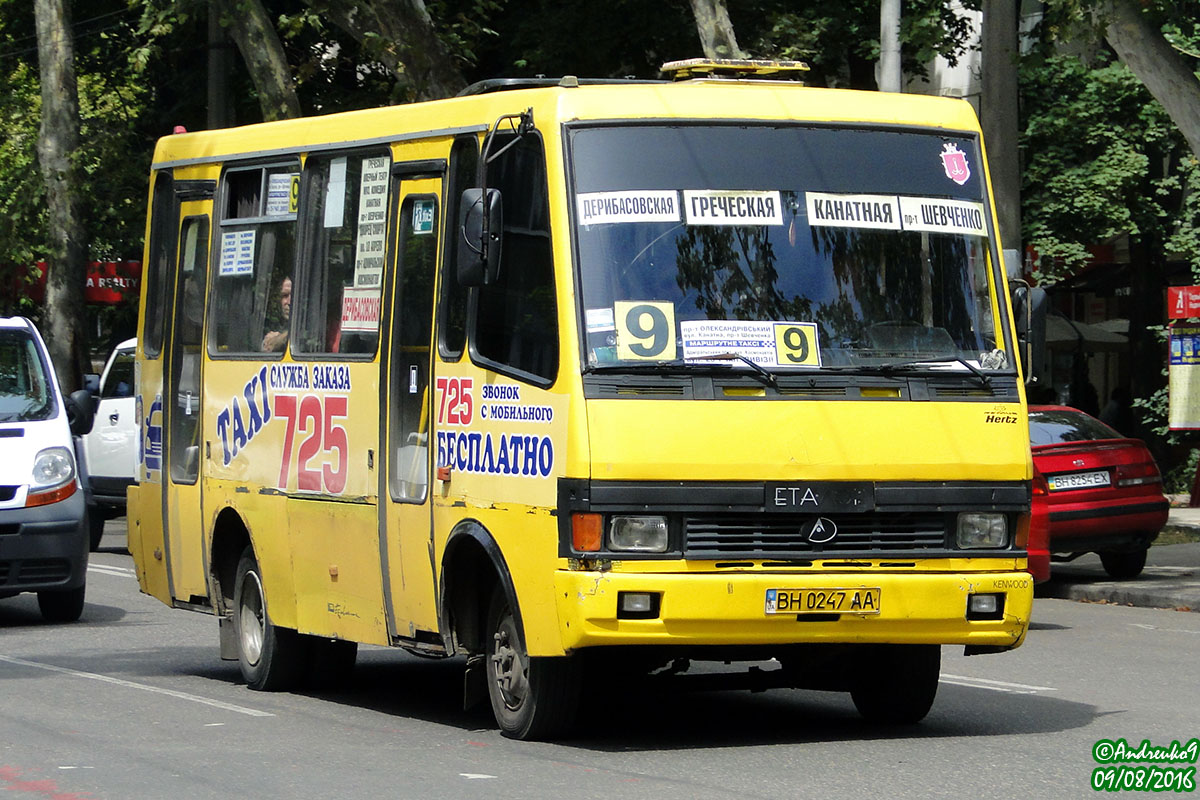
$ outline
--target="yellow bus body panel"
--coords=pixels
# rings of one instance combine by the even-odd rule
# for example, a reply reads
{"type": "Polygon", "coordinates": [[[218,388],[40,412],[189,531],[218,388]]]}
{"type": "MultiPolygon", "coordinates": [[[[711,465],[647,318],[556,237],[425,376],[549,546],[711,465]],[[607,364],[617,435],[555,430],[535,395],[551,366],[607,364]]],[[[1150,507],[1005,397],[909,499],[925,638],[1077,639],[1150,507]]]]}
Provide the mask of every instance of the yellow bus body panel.
{"type": "Polygon", "coordinates": [[[559,572],[555,585],[561,598],[561,637],[566,648],[626,644],[783,644],[793,642],[951,644],[1015,647],[1023,641],[1032,606],[1032,579],[1028,572],[1014,570],[976,574],[898,573],[884,571],[852,574],[823,571],[819,574],[776,573],[766,574],[662,574],[599,572],[559,572]],[[795,615],[764,613],[767,589],[880,588],[880,614],[867,615],[842,614],[834,621],[805,621],[795,615]],[[660,616],[655,620],[615,620],[618,591],[661,593],[660,616]],[[1002,593],[1005,597],[1003,620],[966,621],[967,596],[974,593],[1002,593]]]}
{"type": "Polygon", "coordinates": [[[587,406],[594,479],[659,480],[664,478],[722,480],[1029,480],[1032,470],[1027,437],[1027,418],[1021,406],[1013,403],[946,403],[899,401],[692,401],[684,403],[627,399],[614,401],[591,400],[587,406]]]}

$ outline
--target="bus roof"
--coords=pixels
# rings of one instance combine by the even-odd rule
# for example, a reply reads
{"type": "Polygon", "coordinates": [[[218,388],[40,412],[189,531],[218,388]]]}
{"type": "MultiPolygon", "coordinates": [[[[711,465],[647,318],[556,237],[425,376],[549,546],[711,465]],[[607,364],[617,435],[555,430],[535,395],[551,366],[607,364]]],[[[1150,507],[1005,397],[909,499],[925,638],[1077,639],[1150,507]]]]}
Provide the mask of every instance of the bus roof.
{"type": "Polygon", "coordinates": [[[567,122],[634,120],[707,120],[854,123],[942,128],[949,131],[974,132],[980,130],[973,107],[963,100],[924,95],[807,87],[792,81],[703,78],[674,82],[647,81],[589,82],[569,78],[530,85],[524,78],[515,83],[491,83],[479,93],[432,101],[254,124],[233,128],[168,135],[159,140],[154,156],[154,168],[266,157],[270,155],[359,146],[485,131],[497,117],[533,108],[535,124],[544,131],[567,122]]]}

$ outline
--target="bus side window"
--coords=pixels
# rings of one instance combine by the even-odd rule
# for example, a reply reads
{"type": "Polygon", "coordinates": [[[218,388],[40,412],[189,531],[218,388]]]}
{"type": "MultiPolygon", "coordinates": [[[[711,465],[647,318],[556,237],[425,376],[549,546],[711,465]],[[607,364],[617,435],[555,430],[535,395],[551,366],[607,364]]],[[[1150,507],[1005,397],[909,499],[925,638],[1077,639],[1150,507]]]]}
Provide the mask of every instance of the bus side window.
{"type": "Polygon", "coordinates": [[[295,250],[296,210],[293,187],[299,180],[299,166],[294,160],[283,164],[227,170],[222,182],[222,203],[215,276],[209,304],[209,349],[214,356],[286,350],[290,308],[282,294],[290,292],[295,250]]]}
{"type": "Polygon", "coordinates": [[[178,205],[175,198],[172,174],[168,172],[160,172],[155,182],[151,211],[150,238],[146,271],[146,303],[142,341],[144,351],[147,358],[156,358],[159,354],[163,339],[166,284],[174,258],[178,223],[178,205]]]}
{"type": "MultiPolygon", "coordinates": [[[[457,249],[458,227],[447,223],[445,233],[444,262],[440,287],[439,314],[439,350],[445,359],[455,361],[460,358],[465,345],[466,327],[467,290],[457,282],[457,268],[452,255],[457,249]]],[[[447,200],[447,220],[458,220],[460,199],[463,191],[475,185],[478,160],[478,145],[475,135],[460,136],[453,144],[450,155],[447,200]]]]}
{"type": "MultiPolygon", "coordinates": [[[[554,287],[545,161],[541,139],[535,135],[527,135],[488,166],[487,186],[500,190],[503,201],[503,238],[499,274],[496,282],[479,288],[472,333],[473,354],[479,358],[530,375],[543,385],[553,381],[558,369],[558,342],[556,300],[554,287]]],[[[507,137],[498,136],[492,152],[500,152],[507,143],[507,137]]]]}
{"type": "Polygon", "coordinates": [[[386,227],[390,181],[390,155],[382,151],[374,153],[311,156],[306,163],[307,179],[304,208],[304,237],[300,280],[303,302],[295,305],[297,340],[292,342],[293,353],[374,355],[378,345],[382,285],[387,240],[386,227]]]}

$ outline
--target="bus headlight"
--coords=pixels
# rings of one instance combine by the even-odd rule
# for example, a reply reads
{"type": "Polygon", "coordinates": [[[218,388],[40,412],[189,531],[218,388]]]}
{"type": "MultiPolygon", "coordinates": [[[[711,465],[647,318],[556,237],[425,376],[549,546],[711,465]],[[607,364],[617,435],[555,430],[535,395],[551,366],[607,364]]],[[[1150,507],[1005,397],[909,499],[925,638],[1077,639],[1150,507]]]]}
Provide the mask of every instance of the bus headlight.
{"type": "Polygon", "coordinates": [[[959,549],[992,549],[1004,547],[1007,543],[1007,525],[1005,515],[997,513],[984,513],[972,512],[959,514],[957,524],[957,545],[959,549]]]}
{"type": "Polygon", "coordinates": [[[614,551],[661,553],[667,550],[669,540],[667,520],[661,516],[615,516],[610,519],[609,540],[609,548],[614,551]]]}

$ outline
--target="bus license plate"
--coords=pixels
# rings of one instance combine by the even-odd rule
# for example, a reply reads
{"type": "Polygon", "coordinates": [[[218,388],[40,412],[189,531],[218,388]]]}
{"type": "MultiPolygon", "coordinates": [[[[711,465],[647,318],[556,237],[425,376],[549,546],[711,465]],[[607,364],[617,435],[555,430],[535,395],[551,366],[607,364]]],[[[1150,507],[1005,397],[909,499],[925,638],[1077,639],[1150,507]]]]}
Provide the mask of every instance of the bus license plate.
{"type": "Polygon", "coordinates": [[[880,587],[867,588],[778,589],[766,590],[765,611],[766,615],[781,614],[795,615],[804,614],[880,614],[880,587]]]}
{"type": "Polygon", "coordinates": [[[1108,471],[1095,471],[1089,472],[1065,474],[1048,477],[1048,487],[1050,491],[1057,491],[1081,488],[1110,486],[1110,475],[1108,471]]]}

